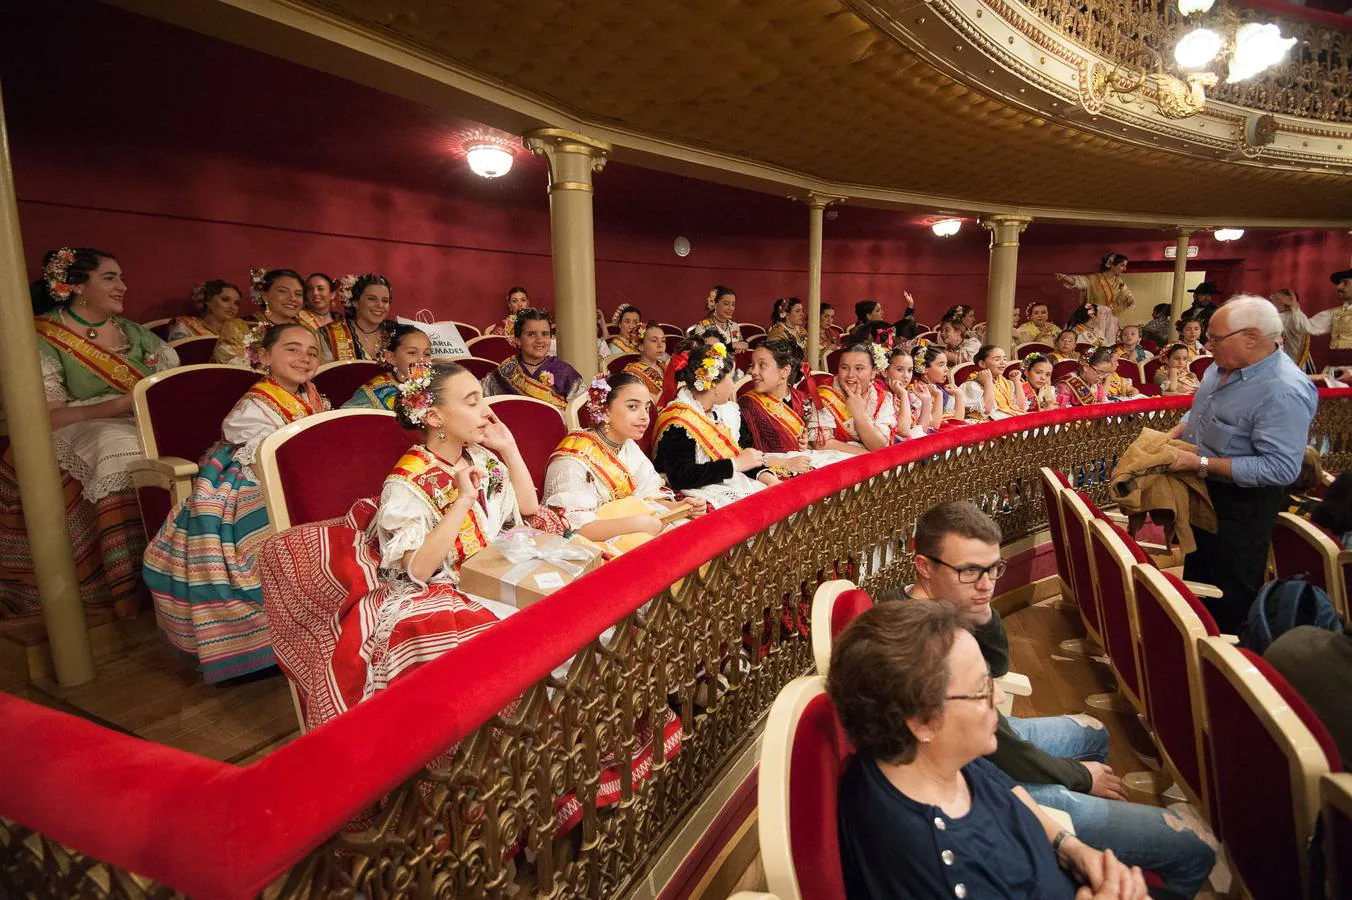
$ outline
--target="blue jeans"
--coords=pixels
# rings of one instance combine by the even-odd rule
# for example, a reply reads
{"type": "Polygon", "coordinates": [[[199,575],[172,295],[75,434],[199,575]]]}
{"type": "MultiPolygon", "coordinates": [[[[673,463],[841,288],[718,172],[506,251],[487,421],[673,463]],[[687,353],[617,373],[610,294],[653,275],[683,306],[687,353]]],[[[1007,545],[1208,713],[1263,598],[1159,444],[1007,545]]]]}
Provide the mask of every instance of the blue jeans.
{"type": "MultiPolygon", "coordinates": [[[[1078,839],[1095,848],[1111,848],[1123,862],[1156,872],[1170,889],[1191,898],[1204,885],[1215,863],[1215,850],[1174,813],[1152,805],[1111,800],[1075,792],[1063,786],[1048,784],[1026,784],[1022,785],[1039,804],[1066,812],[1073,821],[1078,839]]],[[[1101,723],[1089,716],[1063,716],[1028,719],[1008,718],[1014,733],[1053,756],[1100,762],[1107,760],[1108,733],[1101,723]]]]}

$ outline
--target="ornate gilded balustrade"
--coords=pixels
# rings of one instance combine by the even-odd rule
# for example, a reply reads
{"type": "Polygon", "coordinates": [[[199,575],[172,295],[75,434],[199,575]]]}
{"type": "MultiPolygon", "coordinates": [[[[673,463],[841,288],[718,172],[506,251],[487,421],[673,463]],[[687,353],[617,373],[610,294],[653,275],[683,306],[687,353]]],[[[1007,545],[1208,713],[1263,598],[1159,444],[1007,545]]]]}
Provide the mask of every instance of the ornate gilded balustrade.
{"type": "MultiPolygon", "coordinates": [[[[258,891],[269,897],[611,897],[636,884],[682,819],[750,740],[781,686],[811,667],[807,615],[813,590],[824,579],[848,576],[876,594],[902,586],[914,573],[907,547],[916,516],[937,501],[972,497],[998,521],[1009,540],[1031,535],[1046,523],[1037,467],[1058,467],[1101,503],[1115,459],[1144,426],[1167,430],[1188,404],[1177,398],[1042,414],[953,430],[820,470],[639,549],[410,676],[383,694],[245,769],[197,776],[203,782],[234,776],[225,793],[260,796],[258,806],[233,808],[186,775],[160,792],[173,826],[129,841],[88,802],[43,808],[39,831],[0,817],[0,895],[51,897],[243,896],[258,891]],[[625,775],[645,732],[659,732],[669,708],[679,709],[684,735],[680,752],[668,762],[657,755],[647,778],[625,775]],[[463,726],[442,725],[451,739],[428,752],[416,749],[422,732],[439,726],[415,714],[447,691],[464,694],[463,726]],[[543,661],[549,668],[572,659],[565,676],[524,682],[510,664],[523,649],[523,637],[551,648],[543,661]],[[618,803],[596,809],[602,759],[616,763],[623,793],[618,803]],[[580,803],[581,825],[556,836],[555,803],[565,799],[580,803]],[[51,834],[79,835],[74,845],[117,847],[117,857],[99,861],[54,840],[51,834]],[[392,790],[381,789],[386,754],[404,755],[392,790]],[[497,680],[491,697],[463,689],[465,677],[497,680]],[[557,628],[541,632],[547,603],[569,612],[557,628]],[[129,874],[153,869],[175,889],[129,874]],[[312,824],[349,819],[347,829],[312,824]]],[[[1311,434],[1334,470],[1352,464],[1352,391],[1326,392],[1311,434]]],[[[80,722],[71,740],[106,742],[111,754],[131,740],[80,722]]],[[[100,747],[90,747],[91,758],[78,760],[81,785],[99,784],[100,747]]],[[[123,761],[104,788],[115,794],[133,774],[123,761]]],[[[38,722],[58,714],[8,706],[38,722]]],[[[161,763],[147,758],[142,776],[153,780],[161,763]]],[[[0,760],[17,742],[0,735],[0,760]]],[[[0,816],[16,815],[0,791],[0,816]]],[[[187,756],[157,748],[163,761],[187,756]]]]}
{"type": "MultiPolygon", "coordinates": [[[[1239,22],[1271,22],[1279,25],[1283,36],[1298,38],[1286,63],[1236,84],[1219,83],[1206,89],[1209,98],[1278,114],[1340,122],[1352,121],[1352,22],[1340,28],[1293,16],[1288,17],[1245,6],[1230,6],[1239,22]]],[[[1148,73],[1160,57],[1172,64],[1172,48],[1182,33],[1192,27],[1179,14],[1175,0],[1022,0],[1024,5],[1073,41],[1129,68],[1138,66],[1148,73]]]]}

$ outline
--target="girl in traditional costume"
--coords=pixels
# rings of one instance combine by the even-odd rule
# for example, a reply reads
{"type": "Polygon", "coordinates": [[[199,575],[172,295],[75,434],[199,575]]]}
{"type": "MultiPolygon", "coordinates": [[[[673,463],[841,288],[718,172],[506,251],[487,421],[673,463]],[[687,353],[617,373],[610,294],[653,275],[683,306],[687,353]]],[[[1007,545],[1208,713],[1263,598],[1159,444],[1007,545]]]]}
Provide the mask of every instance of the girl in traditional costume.
{"type": "Polygon", "coordinates": [[[304,281],[294,269],[279,268],[270,270],[256,269],[251,271],[252,298],[258,310],[251,318],[235,318],[223,324],[211,358],[212,363],[249,367],[249,346],[256,344],[272,324],[301,324],[310,327],[313,320],[304,309],[304,281]]]}
{"type": "Polygon", "coordinates": [[[1096,329],[1100,337],[1098,344],[1111,344],[1116,342],[1118,330],[1118,319],[1129,308],[1134,305],[1135,299],[1122,277],[1127,267],[1128,259],[1124,254],[1108,253],[1101,260],[1099,270],[1096,274],[1071,276],[1057,273],[1056,277],[1069,289],[1082,291],[1082,302],[1096,307],[1096,329]]]}
{"type": "MultiPolygon", "coordinates": [[[[86,248],[60,248],[44,255],[42,276],[29,287],[35,315],[37,347],[57,463],[61,471],[69,534],[74,552],[80,597],[87,608],[133,616],[143,597],[139,561],[146,542],[128,464],[144,455],[132,411],[132,389],[141,378],[177,365],[177,355],[165,342],[142,326],[122,317],[126,287],[118,261],[107,252],[86,248]]],[[[7,448],[0,462],[0,617],[34,615],[41,612],[32,559],[32,543],[43,537],[26,533],[12,449],[7,448]]],[[[35,423],[10,421],[8,428],[35,427],[35,423]]]]}
{"type": "Polygon", "coordinates": [[[731,288],[717,286],[710,291],[707,303],[709,315],[688,329],[687,334],[697,337],[712,329],[718,333],[720,341],[734,353],[747,349],[747,343],[743,340],[739,325],[733,319],[736,306],[736,294],[731,288]]]}
{"type": "Polygon", "coordinates": [[[1139,398],[1139,393],[1133,384],[1115,373],[1112,352],[1109,348],[1098,348],[1092,352],[1081,365],[1079,373],[1066,375],[1056,382],[1056,392],[1059,406],[1063,408],[1080,405],[1089,405],[1117,400],[1139,398]]]}
{"type": "Polygon", "coordinates": [[[1028,403],[1028,411],[1046,411],[1060,408],[1055,389],[1051,383],[1053,368],[1053,362],[1049,357],[1038,353],[1031,353],[1023,361],[1023,368],[1026,374],[1023,387],[1028,403]]]}
{"type": "Polygon", "coordinates": [[[1028,305],[1027,311],[1028,321],[1014,331],[1017,344],[1036,342],[1052,345],[1055,341],[1060,331],[1059,326],[1050,320],[1049,306],[1045,303],[1036,301],[1028,305]]]}
{"type": "Polygon", "coordinates": [[[307,276],[305,284],[305,313],[311,317],[312,322],[306,322],[318,330],[337,320],[332,311],[332,302],[335,289],[334,281],[325,273],[317,272],[307,276]]]}
{"type": "Polygon", "coordinates": [[[175,341],[191,337],[217,336],[225,323],[237,318],[241,298],[239,288],[218,278],[195,286],[190,296],[190,304],[195,314],[176,318],[171,326],[167,337],[167,341],[175,341]]]}
{"type": "Polygon", "coordinates": [[[950,367],[972,361],[980,346],[978,339],[970,334],[961,320],[944,320],[939,327],[939,340],[948,357],[950,367]]]}
{"type": "Polygon", "coordinates": [[[949,368],[947,356],[943,348],[932,344],[922,344],[914,349],[914,361],[916,377],[911,386],[913,392],[926,392],[931,395],[933,407],[931,427],[935,430],[964,425],[965,402],[960,391],[949,384],[949,368]]]}
{"type": "Polygon", "coordinates": [[[1077,343],[1087,343],[1095,347],[1101,346],[1105,341],[1104,333],[1098,318],[1099,314],[1098,308],[1092,304],[1083,304],[1074,311],[1067,324],[1066,330],[1075,334],[1077,343]]]}
{"type": "Polygon", "coordinates": [[[1080,356],[1076,348],[1077,342],[1077,333],[1068,329],[1062,331],[1057,335],[1053,350],[1047,357],[1054,363],[1069,361],[1080,361],[1080,356]]]}
{"type": "Polygon", "coordinates": [[[323,361],[368,360],[381,361],[395,322],[388,319],[392,297],[392,288],[389,280],[380,274],[369,273],[358,276],[348,274],[339,279],[337,295],[346,312],[344,318],[334,320],[320,331],[323,361]]]}
{"type": "Polygon", "coordinates": [[[750,375],[754,388],[742,394],[737,401],[752,446],[766,454],[783,454],[788,456],[767,457],[767,462],[779,477],[789,477],[848,458],[853,454],[820,448],[807,425],[816,401],[815,390],[796,344],[791,341],[776,339],[762,342],[753,349],[750,375]],[[792,385],[795,379],[802,379],[806,392],[792,385]]]}
{"type": "Polygon", "coordinates": [[[896,405],[891,393],[877,378],[879,372],[886,368],[886,350],[878,344],[850,344],[840,355],[837,366],[837,374],[832,383],[818,387],[820,405],[810,411],[809,424],[814,446],[855,455],[883,448],[891,444],[897,423],[896,405]]]}
{"type": "MultiPolygon", "coordinates": [[[[985,332],[985,324],[977,325],[975,310],[970,305],[958,304],[949,308],[941,318],[941,322],[950,322],[961,325],[964,339],[970,338],[975,345],[971,349],[972,354],[978,349],[985,332]]],[[[961,362],[969,362],[970,358],[961,362]]],[[[950,359],[950,365],[954,364],[950,359]]]]}
{"type": "Polygon", "coordinates": [[[642,339],[639,347],[640,359],[629,362],[622,371],[640,378],[652,397],[656,398],[661,394],[666,365],[666,347],[665,332],[657,322],[648,322],[642,333],[642,339]]]}
{"type": "Polygon", "coordinates": [[[222,440],[203,457],[190,495],[166,521],[145,553],[144,577],[154,599],[158,622],[171,646],[197,658],[206,683],[211,683],[257,671],[274,664],[256,559],[257,550],[269,533],[267,511],[253,466],[261,442],[285,425],[328,408],[310,381],[320,365],[317,335],[310,329],[296,323],[270,326],[256,346],[256,366],[269,373],[246,392],[222,423],[222,440]]]}
{"type": "Polygon", "coordinates": [[[1187,349],[1189,362],[1200,357],[1209,355],[1201,338],[1203,329],[1202,323],[1196,319],[1185,318],[1179,323],[1180,343],[1187,349]]]}
{"type": "Polygon", "coordinates": [[[629,304],[623,304],[617,308],[611,323],[619,326],[619,334],[610,340],[607,348],[609,354],[624,353],[641,353],[640,346],[642,340],[643,320],[641,311],[636,307],[629,304]]]}
{"type": "Polygon", "coordinates": [[[856,321],[850,331],[854,331],[869,326],[873,323],[883,321],[885,317],[885,311],[882,303],[875,299],[866,299],[856,303],[854,307],[856,315],[856,321]]]}
{"type": "Polygon", "coordinates": [[[894,442],[900,442],[910,438],[923,436],[931,431],[931,421],[933,417],[934,397],[928,390],[922,393],[909,389],[915,377],[914,358],[909,350],[898,346],[889,352],[886,368],[882,371],[883,380],[893,397],[898,413],[898,423],[894,436],[894,442]]]}
{"type": "Polygon", "coordinates": [[[1118,333],[1119,341],[1112,349],[1114,359],[1127,359],[1132,362],[1140,364],[1152,359],[1153,355],[1141,344],[1141,328],[1137,325],[1125,325],[1120,328],[1118,333]]]}
{"type": "Polygon", "coordinates": [[[515,316],[520,312],[530,307],[527,292],[524,287],[514,286],[508,289],[506,296],[507,315],[502,319],[495,322],[482,333],[486,336],[490,335],[504,337],[514,341],[515,337],[513,326],[515,316]]]}
{"type": "Polygon", "coordinates": [[[706,346],[696,345],[686,353],[676,353],[668,367],[667,380],[680,383],[673,400],[659,411],[654,431],[653,454],[656,469],[663,474],[673,489],[701,499],[718,509],[780,481],[772,472],[764,467],[764,454],[753,446],[733,397],[733,356],[721,342],[706,346]]]}
{"type": "MultiPolygon", "coordinates": [[[[623,373],[594,379],[589,390],[588,411],[595,426],[567,434],[550,457],[543,490],[544,505],[559,511],[572,529],[592,541],[606,541],[621,535],[640,533],[655,535],[662,531],[661,512],[674,505],[674,497],[637,443],[648,427],[652,401],[644,383],[634,375],[623,373]],[[596,511],[605,504],[633,496],[648,504],[650,512],[600,520],[596,511]]],[[[705,502],[691,496],[692,514],[703,515],[705,502]]]]}
{"type": "Polygon", "coordinates": [[[343,408],[370,408],[394,410],[398,395],[398,382],[407,379],[409,367],[414,363],[431,361],[431,346],[429,338],[421,329],[411,325],[397,324],[391,329],[389,341],[384,352],[384,362],[391,370],[390,374],[380,373],[360,387],[348,401],[343,404],[343,408]]]}
{"type": "Polygon", "coordinates": [[[988,345],[981,347],[974,359],[978,370],[971,374],[961,389],[968,416],[980,420],[996,420],[1023,414],[1028,411],[1027,398],[1023,390],[1021,370],[1015,367],[1007,378],[1004,373],[1008,361],[1004,350],[998,346],[988,345]]]}
{"type": "Polygon", "coordinates": [[[801,357],[806,357],[806,309],[800,299],[796,297],[777,298],[772,308],[771,325],[766,337],[771,340],[786,340],[797,346],[801,357]]]}
{"type": "Polygon", "coordinates": [[[548,355],[553,333],[548,313],[528,307],[516,315],[513,327],[513,337],[518,346],[518,353],[482,379],[483,396],[520,395],[545,401],[560,409],[564,409],[568,401],[584,389],[581,377],[572,366],[558,358],[548,355]]]}
{"type": "Polygon", "coordinates": [[[1161,355],[1164,364],[1155,371],[1155,382],[1161,389],[1162,394],[1167,396],[1190,395],[1195,393],[1200,385],[1200,379],[1192,372],[1189,364],[1192,358],[1186,345],[1177,342],[1168,346],[1161,355]]]}

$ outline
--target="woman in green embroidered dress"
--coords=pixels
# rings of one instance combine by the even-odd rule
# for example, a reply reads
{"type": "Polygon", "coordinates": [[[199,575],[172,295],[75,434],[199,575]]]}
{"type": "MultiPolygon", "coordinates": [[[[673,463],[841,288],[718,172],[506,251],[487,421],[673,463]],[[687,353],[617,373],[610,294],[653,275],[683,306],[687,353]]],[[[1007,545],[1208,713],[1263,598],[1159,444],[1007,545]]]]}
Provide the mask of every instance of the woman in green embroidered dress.
{"type": "MultiPolygon", "coordinates": [[[[117,260],[107,252],[86,248],[64,248],[46,253],[41,277],[31,285],[40,362],[58,464],[62,470],[69,526],[83,601],[90,607],[114,607],[119,614],[133,614],[144,591],[139,575],[145,537],[128,463],[144,454],[132,413],[132,389],[141,378],[177,365],[177,354],[159,337],[121,315],[127,287],[117,260]]],[[[7,450],[0,464],[0,616],[35,614],[41,610],[32,571],[30,541],[42,539],[25,533],[12,456],[7,450]]],[[[11,427],[41,427],[36,423],[10,423],[11,427]]]]}

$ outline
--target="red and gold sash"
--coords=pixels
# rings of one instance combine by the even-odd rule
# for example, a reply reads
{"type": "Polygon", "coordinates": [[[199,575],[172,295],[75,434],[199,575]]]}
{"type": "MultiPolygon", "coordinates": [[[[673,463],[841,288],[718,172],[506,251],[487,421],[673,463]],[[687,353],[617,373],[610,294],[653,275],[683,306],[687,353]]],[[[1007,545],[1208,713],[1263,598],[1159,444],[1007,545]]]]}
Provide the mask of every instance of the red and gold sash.
{"type": "Polygon", "coordinates": [[[773,424],[787,436],[792,445],[796,446],[806,425],[804,419],[786,402],[758,392],[752,391],[746,395],[766,413],[773,424]]]}
{"type": "MultiPolygon", "coordinates": [[[[414,445],[398,460],[389,477],[405,482],[415,488],[438,516],[443,516],[447,510],[458,498],[454,473],[448,465],[428,449],[420,445],[414,445]]],[[[454,544],[458,564],[484,548],[487,543],[482,502],[477,502],[471,506],[454,544]]]]}
{"type": "MultiPolygon", "coordinates": [[[[1009,415],[1022,415],[1025,411],[1014,406],[1015,388],[1013,381],[1002,375],[993,375],[992,383],[996,410],[1009,415]]],[[[976,381],[980,373],[974,372],[969,375],[967,381],[972,382],[976,381]]],[[[978,411],[974,412],[981,418],[987,418],[978,411]]]]}
{"type": "Polygon", "coordinates": [[[611,339],[611,340],[619,349],[612,351],[618,353],[641,353],[640,346],[631,342],[621,334],[611,339]]]}
{"type": "Polygon", "coordinates": [[[650,394],[657,395],[662,392],[662,383],[665,372],[642,361],[638,360],[629,363],[624,367],[623,372],[637,376],[644,384],[650,394]]]}
{"type": "Polygon", "coordinates": [[[190,316],[181,316],[176,319],[177,323],[190,332],[190,336],[216,336],[217,333],[208,328],[200,317],[190,316]]]}
{"type": "Polygon", "coordinates": [[[844,400],[833,384],[827,384],[818,386],[818,397],[821,402],[821,408],[829,413],[834,421],[835,427],[835,439],[845,442],[853,441],[857,439],[850,435],[845,425],[852,417],[844,400]]]}
{"type": "Polygon", "coordinates": [[[323,327],[321,332],[334,360],[355,360],[360,358],[356,346],[356,342],[351,330],[343,320],[336,320],[323,327]]]}
{"type": "Polygon", "coordinates": [[[659,412],[654,429],[653,448],[654,453],[665,431],[671,427],[681,427],[712,460],[734,459],[742,450],[724,426],[711,420],[682,402],[672,402],[659,412]]]}
{"type": "Polygon", "coordinates": [[[605,501],[622,499],[631,495],[636,487],[633,477],[618,456],[594,433],[587,431],[576,431],[564,436],[549,458],[566,457],[575,459],[582,463],[593,476],[596,482],[610,494],[605,501]]]}
{"type": "Polygon", "coordinates": [[[150,369],[128,357],[114,351],[106,350],[65,325],[48,319],[40,319],[34,322],[37,333],[56,349],[69,355],[91,372],[119,392],[129,393],[139,381],[150,373],[150,369]]]}
{"type": "Polygon", "coordinates": [[[566,407],[566,401],[555,392],[551,385],[527,373],[524,365],[518,357],[506,361],[500,365],[498,372],[517,392],[523,395],[547,402],[556,407],[562,409],[566,407]]]}
{"type": "Polygon", "coordinates": [[[304,399],[290,392],[269,376],[257,382],[247,391],[246,395],[260,400],[270,409],[279,415],[287,424],[309,415],[322,411],[323,402],[317,390],[312,383],[307,383],[302,387],[306,395],[304,399]]]}
{"type": "MultiPolygon", "coordinates": [[[[1097,392],[1078,375],[1070,374],[1059,380],[1058,384],[1064,385],[1068,389],[1071,402],[1075,405],[1091,405],[1097,402],[1097,392]]],[[[1105,398],[1107,393],[1105,388],[1105,398]]]]}

